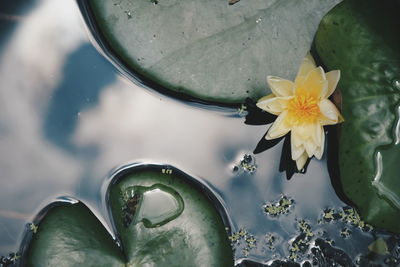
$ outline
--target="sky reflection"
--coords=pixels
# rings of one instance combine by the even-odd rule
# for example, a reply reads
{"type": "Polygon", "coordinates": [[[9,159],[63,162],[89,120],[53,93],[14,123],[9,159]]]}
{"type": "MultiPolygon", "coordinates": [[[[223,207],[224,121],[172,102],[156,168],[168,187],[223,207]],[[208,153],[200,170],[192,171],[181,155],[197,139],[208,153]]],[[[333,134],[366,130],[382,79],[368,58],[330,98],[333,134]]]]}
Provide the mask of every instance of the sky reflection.
{"type": "Polygon", "coordinates": [[[63,75],[62,70],[66,57],[85,41],[85,35],[77,17],[77,9],[72,1],[49,1],[43,1],[22,20],[2,50],[0,56],[0,104],[2,112],[0,114],[0,145],[1,149],[0,160],[1,177],[0,198],[0,254],[6,254],[17,241],[23,226],[42,205],[57,194],[71,192],[72,186],[83,170],[78,161],[60,148],[53,145],[43,136],[43,115],[52,98],[52,93],[63,75]],[[53,10],[63,10],[57,13],[53,10]]]}
{"type": "MultiPolygon", "coordinates": [[[[323,207],[342,205],[331,186],[326,167],[326,159],[311,162],[306,175],[297,174],[289,181],[278,171],[282,143],[256,156],[257,170],[254,174],[232,172],[234,165],[239,163],[244,154],[251,153],[266,130],[266,126],[249,126],[233,111],[213,111],[193,106],[135,86],[127,79],[117,74],[116,70],[89,43],[76,3],[72,0],[42,0],[22,19],[0,51],[0,182],[0,256],[15,249],[24,226],[39,210],[58,196],[70,195],[82,200],[99,215],[105,216],[104,197],[101,190],[111,170],[124,164],[141,161],[171,164],[187,173],[203,180],[219,193],[234,224],[234,230],[244,227],[261,239],[268,232],[276,231],[288,240],[296,234],[294,220],[299,217],[317,219],[323,207]],[[262,204],[278,199],[281,193],[287,194],[296,200],[296,212],[280,220],[268,218],[262,210],[262,204]]],[[[263,259],[265,253],[260,249],[251,252],[253,257],[263,259]]]]}

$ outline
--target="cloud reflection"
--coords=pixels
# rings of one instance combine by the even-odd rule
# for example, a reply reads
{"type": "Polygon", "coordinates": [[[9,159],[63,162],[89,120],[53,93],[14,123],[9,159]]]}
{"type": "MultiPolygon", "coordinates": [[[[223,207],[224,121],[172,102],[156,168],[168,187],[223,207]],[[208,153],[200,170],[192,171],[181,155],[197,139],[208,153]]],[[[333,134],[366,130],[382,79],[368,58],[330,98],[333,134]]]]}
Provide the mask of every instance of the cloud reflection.
{"type": "Polygon", "coordinates": [[[243,138],[243,136],[250,136],[251,129],[243,126],[243,121],[236,118],[229,118],[221,113],[196,108],[165,97],[157,97],[133,85],[128,81],[121,78],[102,91],[98,105],[87,111],[81,113],[79,124],[74,140],[78,146],[96,146],[100,151],[95,170],[99,175],[123,163],[140,159],[146,159],[178,165],[183,167],[187,170],[194,170],[194,173],[203,176],[216,185],[223,185],[227,181],[216,176],[226,175],[226,169],[221,167],[226,163],[221,154],[221,147],[250,146],[255,140],[243,138]]]}
{"type": "Polygon", "coordinates": [[[21,216],[26,213],[26,220],[40,207],[44,200],[56,192],[62,191],[68,193],[82,171],[77,160],[47,141],[42,132],[43,115],[52,98],[53,91],[62,77],[62,67],[68,55],[84,42],[86,38],[79,21],[77,8],[74,1],[42,0],[33,11],[23,18],[0,54],[0,145],[1,149],[0,160],[0,175],[1,179],[0,194],[0,220],[2,224],[0,228],[0,254],[7,253],[1,247],[17,241],[17,237],[23,228],[23,221],[21,216]],[[16,216],[7,216],[11,214],[19,214],[16,216]]]}

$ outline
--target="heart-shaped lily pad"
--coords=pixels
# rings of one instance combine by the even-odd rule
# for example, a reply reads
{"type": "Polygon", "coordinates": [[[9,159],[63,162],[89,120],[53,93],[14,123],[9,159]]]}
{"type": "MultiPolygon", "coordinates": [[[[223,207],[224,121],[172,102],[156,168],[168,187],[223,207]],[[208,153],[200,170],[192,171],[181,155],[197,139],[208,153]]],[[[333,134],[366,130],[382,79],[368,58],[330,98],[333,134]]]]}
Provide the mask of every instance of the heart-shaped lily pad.
{"type": "Polygon", "coordinates": [[[372,0],[346,0],[335,8],[323,19],[316,37],[316,48],[323,62],[331,69],[341,69],[342,77],[339,86],[342,92],[342,109],[345,120],[341,128],[339,155],[340,170],[344,193],[359,207],[362,218],[370,224],[396,232],[400,232],[400,185],[399,174],[400,170],[399,121],[398,106],[400,102],[400,36],[398,32],[400,21],[398,17],[400,10],[399,3],[391,0],[376,1],[372,0]]]}
{"type": "Polygon", "coordinates": [[[310,48],[315,33],[321,18],[341,0],[244,0],[229,6],[229,0],[80,0],[89,25],[95,25],[95,36],[101,44],[111,49],[113,57],[121,61],[143,80],[149,80],[175,94],[183,93],[187,97],[219,103],[243,103],[246,97],[257,99],[267,93],[265,78],[267,74],[293,79],[301,61],[310,48]]]}
{"type": "Polygon", "coordinates": [[[188,177],[176,170],[170,169],[163,173],[159,167],[134,169],[128,173],[124,172],[114,179],[108,191],[108,202],[119,245],[112,237],[96,216],[82,203],[53,203],[40,217],[31,239],[25,247],[22,259],[24,266],[157,266],[233,266],[233,255],[224,224],[214,203],[209,200],[213,198],[204,187],[189,181],[188,177]]]}

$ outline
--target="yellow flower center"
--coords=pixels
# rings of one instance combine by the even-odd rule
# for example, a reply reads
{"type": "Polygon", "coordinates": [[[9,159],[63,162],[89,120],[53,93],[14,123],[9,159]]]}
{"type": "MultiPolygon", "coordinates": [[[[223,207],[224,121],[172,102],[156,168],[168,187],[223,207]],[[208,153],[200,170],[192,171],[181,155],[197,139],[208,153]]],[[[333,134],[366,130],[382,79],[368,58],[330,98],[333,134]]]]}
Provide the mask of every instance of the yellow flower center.
{"type": "Polygon", "coordinates": [[[319,108],[318,103],[316,98],[308,94],[303,94],[299,93],[301,94],[296,94],[294,98],[290,100],[287,107],[288,113],[288,118],[287,116],[288,122],[292,125],[296,125],[310,123],[315,123],[321,113],[319,108]]]}

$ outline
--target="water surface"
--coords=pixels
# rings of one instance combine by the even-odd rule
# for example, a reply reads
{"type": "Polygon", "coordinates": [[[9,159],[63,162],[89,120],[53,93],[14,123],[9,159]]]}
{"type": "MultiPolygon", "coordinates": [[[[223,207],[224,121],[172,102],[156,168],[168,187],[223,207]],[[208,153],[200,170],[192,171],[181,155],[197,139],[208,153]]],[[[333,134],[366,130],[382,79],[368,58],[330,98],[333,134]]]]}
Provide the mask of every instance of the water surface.
{"type": "MultiPolygon", "coordinates": [[[[119,73],[90,43],[80,12],[74,0],[55,0],[17,1],[0,3],[0,148],[0,256],[17,251],[26,224],[30,222],[37,212],[59,196],[70,196],[82,200],[109,226],[104,188],[113,170],[126,164],[139,162],[171,164],[203,182],[216,192],[232,222],[231,229],[234,234],[242,230],[257,241],[250,242],[240,239],[236,245],[236,260],[247,257],[264,263],[273,258],[289,258],[292,241],[300,234],[299,221],[306,220],[316,237],[332,240],[354,258],[369,251],[367,246],[374,241],[374,236],[344,222],[318,223],[327,208],[339,209],[345,205],[336,194],[328,172],[326,154],[321,161],[312,160],[306,174],[296,174],[289,180],[278,171],[282,142],[255,157],[256,171],[239,170],[245,153],[251,155],[256,145],[265,133],[268,126],[250,126],[244,124],[244,118],[234,109],[210,107],[176,100],[153,91],[141,88],[119,73]],[[282,195],[294,200],[289,213],[273,217],[264,212],[265,204],[279,201],[282,195]],[[352,231],[349,237],[343,238],[340,233],[346,227],[352,231]],[[276,238],[271,249],[269,239],[272,234],[276,238]]],[[[299,262],[307,257],[300,253],[299,262]]]]}

